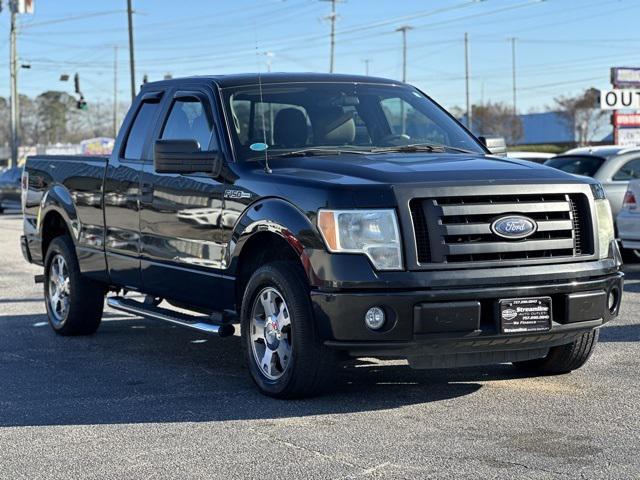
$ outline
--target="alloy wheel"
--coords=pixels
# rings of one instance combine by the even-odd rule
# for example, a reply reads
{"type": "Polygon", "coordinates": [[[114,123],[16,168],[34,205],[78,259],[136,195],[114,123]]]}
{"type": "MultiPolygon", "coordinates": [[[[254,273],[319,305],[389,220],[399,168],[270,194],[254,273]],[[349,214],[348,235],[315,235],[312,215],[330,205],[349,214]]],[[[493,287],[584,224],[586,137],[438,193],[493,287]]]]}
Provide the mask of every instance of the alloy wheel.
{"type": "Polygon", "coordinates": [[[49,268],[48,285],[48,298],[50,310],[54,321],[59,324],[64,322],[69,309],[70,297],[70,279],[68,267],[64,257],[58,254],[53,257],[49,268]]]}
{"type": "Polygon", "coordinates": [[[291,322],[288,308],[283,296],[278,290],[272,287],[267,287],[260,291],[254,302],[251,313],[250,330],[250,338],[253,359],[264,376],[271,380],[277,380],[283,376],[290,365],[292,352],[291,322]]]}

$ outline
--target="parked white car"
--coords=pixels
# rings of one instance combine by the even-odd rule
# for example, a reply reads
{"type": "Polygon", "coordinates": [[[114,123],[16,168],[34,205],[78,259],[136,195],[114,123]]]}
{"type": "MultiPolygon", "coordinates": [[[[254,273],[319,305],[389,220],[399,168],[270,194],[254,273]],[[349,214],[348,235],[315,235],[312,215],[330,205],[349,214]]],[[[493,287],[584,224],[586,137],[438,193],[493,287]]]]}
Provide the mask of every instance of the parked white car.
{"type": "Polygon", "coordinates": [[[516,151],[509,151],[506,155],[510,158],[522,159],[523,160],[532,161],[536,163],[543,163],[548,160],[556,156],[555,154],[542,152],[516,151]]]}
{"type": "Polygon", "coordinates": [[[638,258],[640,258],[640,206],[637,204],[640,199],[640,180],[634,180],[628,183],[628,188],[623,201],[623,204],[617,219],[618,234],[624,248],[633,251],[638,258]]]}

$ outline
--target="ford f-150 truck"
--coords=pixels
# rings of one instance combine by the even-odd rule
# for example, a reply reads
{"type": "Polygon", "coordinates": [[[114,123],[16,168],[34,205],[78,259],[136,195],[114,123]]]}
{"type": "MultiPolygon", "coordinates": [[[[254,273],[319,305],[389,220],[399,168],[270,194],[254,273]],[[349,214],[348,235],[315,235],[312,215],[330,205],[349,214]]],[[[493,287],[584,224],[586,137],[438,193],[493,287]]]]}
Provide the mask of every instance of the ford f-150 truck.
{"type": "Polygon", "coordinates": [[[492,155],[486,146],[420,90],[406,84],[379,78],[340,75],[276,73],[197,77],[144,84],[124,121],[111,157],[36,156],[28,158],[23,176],[24,234],[21,245],[27,261],[44,266],[44,296],[50,324],[59,335],[93,334],[100,325],[105,297],[112,308],[222,336],[230,335],[239,323],[248,371],[262,393],[283,398],[313,395],[332,382],[335,362],[351,357],[403,357],[414,368],[452,367],[510,362],[535,374],[565,373],[581,367],[595,350],[599,327],[618,315],[622,293],[621,257],[614,236],[610,208],[599,182],[524,161],[492,155]]]}

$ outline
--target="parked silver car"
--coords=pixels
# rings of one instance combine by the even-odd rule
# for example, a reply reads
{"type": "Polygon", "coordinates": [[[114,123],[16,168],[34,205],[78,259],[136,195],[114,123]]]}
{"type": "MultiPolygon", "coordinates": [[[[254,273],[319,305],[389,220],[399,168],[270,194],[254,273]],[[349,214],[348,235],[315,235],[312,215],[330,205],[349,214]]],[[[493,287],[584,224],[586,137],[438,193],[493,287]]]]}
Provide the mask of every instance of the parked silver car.
{"type": "Polygon", "coordinates": [[[622,208],[623,200],[629,181],[640,178],[640,148],[636,147],[632,148],[617,146],[599,146],[572,149],[545,162],[546,165],[574,174],[592,177],[600,181],[604,188],[611,205],[612,211],[615,218],[622,208]]]}
{"type": "Polygon", "coordinates": [[[640,200],[640,180],[629,181],[628,189],[625,195],[620,213],[617,217],[618,234],[621,242],[624,248],[634,252],[640,259],[640,207],[638,203],[640,200]]]}

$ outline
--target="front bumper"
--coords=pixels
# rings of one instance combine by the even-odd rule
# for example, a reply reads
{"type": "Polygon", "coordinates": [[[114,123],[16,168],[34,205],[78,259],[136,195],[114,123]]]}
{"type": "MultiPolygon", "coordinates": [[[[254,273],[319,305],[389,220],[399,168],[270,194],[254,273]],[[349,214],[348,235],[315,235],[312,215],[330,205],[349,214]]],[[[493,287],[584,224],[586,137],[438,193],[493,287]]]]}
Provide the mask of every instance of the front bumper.
{"type": "Polygon", "coordinates": [[[319,330],[327,346],[348,352],[351,356],[370,356],[405,357],[414,366],[426,368],[497,363],[543,357],[550,347],[570,343],[579,335],[602,325],[618,315],[623,285],[623,273],[615,273],[595,278],[554,283],[538,283],[469,288],[454,288],[412,291],[326,292],[311,292],[314,311],[319,330]],[[552,298],[552,328],[544,333],[505,334],[501,333],[496,307],[499,299],[547,296],[552,298]],[[371,331],[364,323],[365,312],[373,306],[381,306],[387,314],[387,325],[380,331],[371,331]],[[611,309],[608,303],[610,295],[615,295],[615,303],[611,309]]]}

